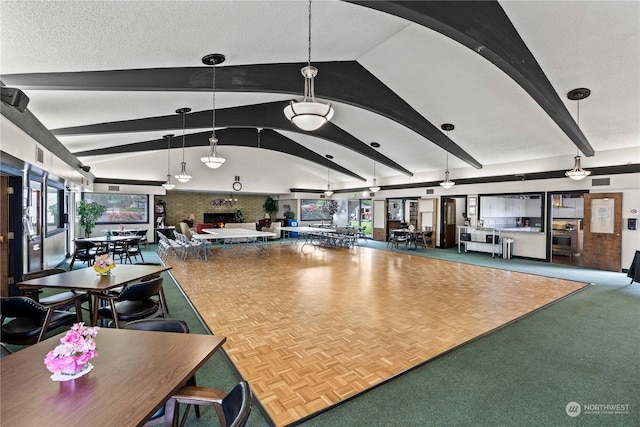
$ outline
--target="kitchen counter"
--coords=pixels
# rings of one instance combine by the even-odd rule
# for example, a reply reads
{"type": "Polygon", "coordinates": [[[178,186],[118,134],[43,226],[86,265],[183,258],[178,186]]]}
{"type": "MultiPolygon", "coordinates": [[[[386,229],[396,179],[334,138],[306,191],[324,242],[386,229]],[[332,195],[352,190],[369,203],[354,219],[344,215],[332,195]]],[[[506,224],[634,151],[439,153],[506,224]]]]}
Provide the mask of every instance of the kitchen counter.
{"type": "Polygon", "coordinates": [[[499,228],[501,231],[518,232],[540,233],[542,228],[538,227],[522,227],[512,226],[508,226],[506,227],[499,228]]]}

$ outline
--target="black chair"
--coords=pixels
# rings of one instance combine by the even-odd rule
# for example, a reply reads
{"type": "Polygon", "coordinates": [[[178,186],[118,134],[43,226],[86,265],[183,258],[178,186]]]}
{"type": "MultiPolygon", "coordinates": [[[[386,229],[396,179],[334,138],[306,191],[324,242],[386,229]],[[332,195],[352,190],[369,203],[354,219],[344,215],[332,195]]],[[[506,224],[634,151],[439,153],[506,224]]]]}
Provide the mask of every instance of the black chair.
{"type": "Polygon", "coordinates": [[[45,306],[27,297],[17,296],[19,297],[1,297],[0,300],[2,340],[7,343],[18,345],[29,345],[41,341],[47,333],[64,326],[69,326],[82,321],[81,314],[80,300],[76,298],[76,312],[62,311],[56,309],[60,307],[56,305],[45,306]],[[11,319],[5,324],[7,318],[11,319]]]}
{"type": "MultiPolygon", "coordinates": [[[[165,425],[174,425],[178,414],[178,404],[181,403],[191,405],[210,405],[215,407],[221,427],[245,427],[250,414],[252,397],[249,382],[242,381],[227,394],[223,390],[205,387],[186,386],[182,388],[169,400],[165,406],[165,425]]],[[[184,426],[185,420],[184,415],[180,427],[184,426]]]]}
{"type": "Polygon", "coordinates": [[[129,240],[119,240],[111,242],[109,250],[114,261],[118,257],[121,263],[127,263],[127,259],[131,265],[132,263],[131,258],[128,250],[129,240]]]}
{"type": "Polygon", "coordinates": [[[72,270],[74,264],[76,260],[86,262],[88,266],[92,265],[95,259],[95,256],[99,254],[98,248],[95,243],[91,241],[81,240],[74,240],[75,250],[72,259],[70,263],[69,270],[72,270]]]}
{"type": "MultiPolygon", "coordinates": [[[[158,295],[160,304],[162,304],[164,308],[165,313],[169,315],[169,310],[165,295],[162,287],[158,295]]],[[[135,265],[163,266],[163,263],[150,262],[136,262],[135,265]]],[[[161,273],[157,273],[152,275],[143,278],[139,280],[143,281],[147,281],[153,278],[160,277],[161,273]]]]}
{"type": "Polygon", "coordinates": [[[163,278],[159,277],[150,280],[128,285],[123,288],[119,293],[113,293],[95,294],[96,299],[101,302],[105,302],[109,305],[96,309],[94,315],[93,324],[97,324],[97,320],[104,319],[111,319],[113,324],[117,328],[121,328],[122,322],[127,323],[136,320],[155,317],[159,316],[166,317],[166,311],[160,297],[159,300],[152,299],[155,295],[159,297],[162,288],[163,278]]]}
{"type": "MultiPolygon", "coordinates": [[[[71,290],[57,293],[41,298],[42,288],[21,288],[22,296],[26,296],[33,299],[41,304],[46,306],[55,305],[61,308],[66,309],[70,307],[75,307],[75,299],[80,298],[81,302],[87,302],[88,306],[87,310],[91,313],[91,299],[88,293],[71,290]],[[66,300],[67,304],[58,305],[66,300]]],[[[59,268],[52,268],[26,273],[22,275],[22,281],[26,281],[49,276],[66,272],[66,270],[59,268]]]]}
{"type": "Polygon", "coordinates": [[[416,247],[421,246],[425,248],[426,249],[430,247],[433,247],[433,239],[432,241],[433,232],[431,231],[426,231],[417,234],[416,243],[416,247]]]}
{"type": "Polygon", "coordinates": [[[148,230],[140,230],[136,232],[136,234],[139,238],[140,236],[140,245],[144,245],[147,249],[149,244],[148,241],[147,234],[148,230]]]}
{"type": "Polygon", "coordinates": [[[8,349],[4,343],[0,343],[0,358],[1,358],[13,353],[9,348],[8,349]]]}
{"type": "MultiPolygon", "coordinates": [[[[153,319],[145,319],[133,321],[125,325],[123,329],[147,331],[173,332],[178,333],[190,333],[189,328],[186,322],[182,320],[166,318],[155,318],[153,319]]],[[[163,407],[159,410],[145,423],[145,427],[156,425],[160,425],[164,423],[165,408],[163,407]]],[[[195,375],[187,381],[186,385],[191,386],[196,386],[196,380],[195,375]]],[[[196,417],[200,418],[200,412],[198,407],[196,407],[196,417]]]]}
{"type": "Polygon", "coordinates": [[[126,246],[127,250],[127,254],[130,260],[132,256],[137,262],[138,255],[144,263],[144,260],[140,246],[141,239],[138,237],[129,239],[126,246]]]}
{"type": "Polygon", "coordinates": [[[397,230],[393,232],[392,248],[393,247],[397,248],[398,250],[400,244],[404,244],[406,250],[409,240],[410,237],[407,232],[401,231],[397,231],[397,230]]]}

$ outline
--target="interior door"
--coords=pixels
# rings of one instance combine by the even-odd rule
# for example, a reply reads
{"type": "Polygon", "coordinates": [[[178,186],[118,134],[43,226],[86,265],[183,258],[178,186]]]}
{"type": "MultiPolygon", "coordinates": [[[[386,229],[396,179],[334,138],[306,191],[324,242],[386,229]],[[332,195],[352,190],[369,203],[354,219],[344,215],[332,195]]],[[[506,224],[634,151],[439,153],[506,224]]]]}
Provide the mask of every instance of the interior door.
{"type": "Polygon", "coordinates": [[[621,272],[622,222],[622,193],[586,193],[584,197],[584,267],[621,272]]]}
{"type": "Polygon", "coordinates": [[[373,221],[372,225],[373,229],[373,239],[379,241],[386,241],[386,222],[387,202],[384,200],[373,200],[373,221]]]}
{"type": "Polygon", "coordinates": [[[456,203],[454,199],[448,198],[443,200],[443,235],[442,248],[450,248],[456,246],[456,203]]]}
{"type": "Polygon", "coordinates": [[[8,181],[8,177],[2,175],[0,178],[0,295],[5,296],[9,296],[9,284],[8,280],[9,270],[9,260],[8,256],[9,236],[9,194],[8,190],[9,186],[8,181]]]}

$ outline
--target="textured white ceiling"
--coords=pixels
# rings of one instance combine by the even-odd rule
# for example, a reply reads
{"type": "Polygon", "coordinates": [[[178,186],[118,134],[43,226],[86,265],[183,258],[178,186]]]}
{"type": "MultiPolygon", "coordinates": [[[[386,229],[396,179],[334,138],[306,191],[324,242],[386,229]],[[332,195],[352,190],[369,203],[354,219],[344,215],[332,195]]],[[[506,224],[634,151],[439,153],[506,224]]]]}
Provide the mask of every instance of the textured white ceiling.
{"type": "MultiPolygon", "coordinates": [[[[226,55],[224,66],[261,63],[302,62],[307,58],[307,1],[60,1],[42,2],[0,1],[0,74],[137,68],[201,66],[201,56],[218,51],[226,55]]],[[[577,148],[517,83],[476,53],[439,33],[396,17],[341,1],[330,0],[313,2],[312,61],[356,60],[436,126],[449,121],[457,126],[448,136],[484,166],[562,157],[569,168],[577,148]]],[[[582,160],[585,167],[640,161],[611,155],[598,157],[599,152],[640,146],[640,2],[634,1],[514,1],[499,2],[574,118],[577,104],[566,99],[566,92],[577,87],[590,87],[592,96],[581,102],[580,126],[597,155],[582,160]]],[[[188,106],[197,111],[211,108],[211,94],[184,92],[100,92],[24,90],[30,98],[29,108],[48,129],[172,114],[176,108],[188,106]]],[[[393,121],[352,106],[335,103],[334,123],[365,143],[380,142],[380,152],[416,174],[412,179],[380,165],[376,171],[379,182],[410,182],[442,175],[446,152],[419,135],[393,121]]],[[[215,178],[189,183],[187,189],[227,189],[231,175],[283,176],[269,192],[289,187],[325,188],[327,168],[283,154],[238,147],[220,147],[228,162],[215,178]]],[[[148,153],[138,156],[107,156],[81,159],[97,177],[164,181],[166,174],[166,153],[148,153]]],[[[370,180],[373,175],[373,161],[322,139],[286,132],[286,136],[322,155],[332,154],[335,162],[370,180]]],[[[59,137],[71,152],[160,138],[165,132],[59,137]]],[[[216,108],[292,99],[290,95],[256,93],[217,93],[216,108]]],[[[484,174],[458,159],[449,157],[452,178],[484,174]]],[[[193,174],[213,173],[196,164],[207,148],[189,148],[186,155],[193,174]]],[[[336,187],[362,184],[352,178],[332,171],[331,177],[336,187]]],[[[180,150],[172,150],[172,168],[179,171],[180,150]]]]}

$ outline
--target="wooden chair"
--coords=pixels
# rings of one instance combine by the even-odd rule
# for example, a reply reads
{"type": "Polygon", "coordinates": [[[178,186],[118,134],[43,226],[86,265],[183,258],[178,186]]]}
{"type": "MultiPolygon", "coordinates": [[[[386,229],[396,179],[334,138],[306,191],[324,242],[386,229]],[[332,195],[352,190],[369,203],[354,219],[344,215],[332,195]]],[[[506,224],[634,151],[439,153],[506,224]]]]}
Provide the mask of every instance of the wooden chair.
{"type": "Polygon", "coordinates": [[[432,240],[433,232],[431,231],[426,231],[417,234],[416,243],[416,247],[421,246],[425,248],[425,249],[429,248],[433,248],[433,238],[432,240]]]}
{"type": "Polygon", "coordinates": [[[128,285],[123,288],[119,293],[113,293],[95,294],[99,306],[101,301],[107,304],[106,305],[94,311],[94,317],[92,324],[96,324],[99,319],[111,319],[114,326],[118,328],[131,321],[160,316],[166,318],[166,312],[162,298],[154,299],[152,297],[160,295],[163,281],[162,277],[158,277],[150,280],[128,285]]]}
{"type": "Polygon", "coordinates": [[[126,246],[127,250],[127,254],[130,260],[132,256],[137,262],[137,257],[139,256],[144,263],[144,259],[141,251],[140,244],[141,240],[138,236],[127,241],[127,245],[126,246]]]}
{"type": "Polygon", "coordinates": [[[65,302],[55,305],[45,306],[27,297],[18,296],[16,297],[1,297],[0,302],[1,320],[0,318],[2,340],[7,343],[18,345],[29,345],[42,341],[47,333],[64,326],[69,326],[82,321],[80,299],[76,299],[76,313],[58,310],[65,302]],[[5,324],[7,318],[11,319],[5,324]]]}
{"type": "MultiPolygon", "coordinates": [[[[214,406],[221,426],[224,427],[244,427],[250,415],[252,397],[249,383],[245,381],[240,381],[228,394],[219,389],[205,387],[187,386],[182,388],[169,399],[165,406],[165,415],[164,426],[174,426],[177,421],[177,417],[179,412],[178,404],[182,403],[189,405],[207,405],[214,406]]],[[[187,408],[180,424],[181,427],[185,425],[188,410],[187,408]]]]}

